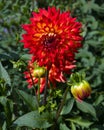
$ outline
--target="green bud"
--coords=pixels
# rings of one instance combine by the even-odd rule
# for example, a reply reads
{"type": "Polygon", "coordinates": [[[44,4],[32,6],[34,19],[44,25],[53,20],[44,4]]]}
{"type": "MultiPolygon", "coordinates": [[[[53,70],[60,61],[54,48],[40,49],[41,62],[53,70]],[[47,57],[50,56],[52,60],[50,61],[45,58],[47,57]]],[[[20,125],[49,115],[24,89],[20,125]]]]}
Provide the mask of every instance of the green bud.
{"type": "Polygon", "coordinates": [[[38,67],[34,69],[33,73],[34,77],[40,78],[38,77],[44,77],[46,72],[46,69],[43,67],[38,67]]]}
{"type": "Polygon", "coordinates": [[[83,99],[88,97],[91,93],[91,89],[90,85],[86,80],[82,80],[82,81],[71,86],[71,92],[75,98],[79,101],[82,101],[83,99]]]}

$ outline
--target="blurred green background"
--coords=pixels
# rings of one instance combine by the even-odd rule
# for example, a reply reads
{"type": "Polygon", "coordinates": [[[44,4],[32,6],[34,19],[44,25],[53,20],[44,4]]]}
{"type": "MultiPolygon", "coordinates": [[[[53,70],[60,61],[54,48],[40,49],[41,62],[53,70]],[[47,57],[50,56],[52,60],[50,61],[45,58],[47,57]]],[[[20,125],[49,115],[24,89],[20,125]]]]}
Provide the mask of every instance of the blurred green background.
{"type": "MultiPolygon", "coordinates": [[[[86,72],[86,78],[89,82],[91,84],[92,90],[91,100],[88,100],[89,104],[92,104],[96,113],[96,117],[87,115],[86,112],[80,111],[80,108],[75,104],[75,111],[84,118],[92,120],[95,123],[88,128],[77,126],[75,127],[79,130],[104,130],[104,0],[0,0],[0,130],[6,130],[6,126],[10,126],[14,118],[12,117],[18,117],[29,110],[25,103],[19,99],[17,93],[16,95],[15,89],[22,89],[29,93],[31,93],[27,88],[27,84],[23,77],[24,66],[20,61],[20,59],[27,60],[29,55],[26,55],[27,50],[22,48],[24,44],[20,43],[21,35],[23,32],[21,25],[25,23],[29,23],[29,19],[32,11],[36,11],[40,8],[46,8],[49,6],[54,6],[62,11],[66,11],[70,10],[73,17],[77,17],[78,21],[79,21],[83,24],[82,31],[83,29],[82,36],[84,37],[83,46],[76,55],[77,67],[75,71],[82,72],[86,72]],[[13,62],[15,63],[13,67],[13,62]],[[9,121],[8,119],[9,116],[9,121]]],[[[73,126],[73,130],[75,130],[74,128],[73,126]]]]}

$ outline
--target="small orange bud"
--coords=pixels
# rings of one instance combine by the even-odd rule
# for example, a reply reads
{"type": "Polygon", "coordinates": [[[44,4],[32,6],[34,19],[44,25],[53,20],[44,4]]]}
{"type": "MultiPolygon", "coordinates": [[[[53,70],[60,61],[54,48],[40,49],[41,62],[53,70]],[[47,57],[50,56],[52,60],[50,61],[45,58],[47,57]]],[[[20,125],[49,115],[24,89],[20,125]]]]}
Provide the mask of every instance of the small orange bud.
{"type": "Polygon", "coordinates": [[[79,101],[82,101],[83,99],[88,97],[91,93],[91,89],[90,85],[87,81],[83,80],[81,82],[74,84],[71,88],[71,92],[75,98],[79,101]]]}
{"type": "Polygon", "coordinates": [[[40,78],[38,77],[44,77],[46,71],[44,67],[38,67],[34,69],[33,73],[34,77],[40,78]]]}

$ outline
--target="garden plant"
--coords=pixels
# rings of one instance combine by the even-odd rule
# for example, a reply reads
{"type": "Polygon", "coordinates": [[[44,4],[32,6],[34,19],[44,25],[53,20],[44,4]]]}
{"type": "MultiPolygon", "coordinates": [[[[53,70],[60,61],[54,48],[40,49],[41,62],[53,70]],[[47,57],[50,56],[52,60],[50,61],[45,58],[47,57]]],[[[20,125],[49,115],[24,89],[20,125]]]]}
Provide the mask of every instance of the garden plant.
{"type": "Polygon", "coordinates": [[[0,130],[104,130],[104,4],[103,0],[29,0],[0,0],[0,130]]]}

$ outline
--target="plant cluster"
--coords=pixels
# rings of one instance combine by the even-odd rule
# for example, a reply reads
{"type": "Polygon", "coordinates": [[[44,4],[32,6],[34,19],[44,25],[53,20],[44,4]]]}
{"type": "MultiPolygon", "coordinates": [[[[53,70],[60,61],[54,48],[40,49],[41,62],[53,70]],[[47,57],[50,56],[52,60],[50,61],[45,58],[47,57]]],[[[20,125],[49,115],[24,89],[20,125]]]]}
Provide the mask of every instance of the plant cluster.
{"type": "Polygon", "coordinates": [[[3,130],[78,130],[104,130],[104,87],[104,75],[104,26],[103,22],[104,18],[104,4],[103,0],[64,0],[30,0],[32,1],[24,0],[8,0],[10,1],[0,0],[0,129],[3,130]]]}

